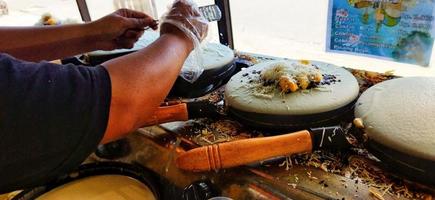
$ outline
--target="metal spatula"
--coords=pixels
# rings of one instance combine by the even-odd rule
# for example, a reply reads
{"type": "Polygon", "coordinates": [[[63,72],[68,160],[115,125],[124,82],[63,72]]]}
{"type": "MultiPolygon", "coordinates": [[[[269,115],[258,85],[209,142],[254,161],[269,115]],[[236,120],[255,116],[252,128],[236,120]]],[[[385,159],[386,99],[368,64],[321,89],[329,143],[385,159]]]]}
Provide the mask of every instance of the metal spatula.
{"type": "Polygon", "coordinates": [[[213,4],[214,5],[210,5],[199,7],[199,9],[201,13],[204,17],[205,18],[210,22],[214,21],[218,21],[222,18],[222,14],[218,6],[213,4]]]}

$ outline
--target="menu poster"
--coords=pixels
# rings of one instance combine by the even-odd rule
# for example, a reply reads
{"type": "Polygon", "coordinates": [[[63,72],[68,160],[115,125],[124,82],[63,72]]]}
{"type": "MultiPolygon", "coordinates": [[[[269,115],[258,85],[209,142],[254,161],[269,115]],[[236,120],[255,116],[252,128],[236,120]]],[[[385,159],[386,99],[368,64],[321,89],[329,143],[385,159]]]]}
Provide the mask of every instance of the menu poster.
{"type": "Polygon", "coordinates": [[[434,17],[434,12],[435,0],[330,0],[328,23],[327,51],[363,55],[424,66],[429,66],[435,34],[434,17]]]}

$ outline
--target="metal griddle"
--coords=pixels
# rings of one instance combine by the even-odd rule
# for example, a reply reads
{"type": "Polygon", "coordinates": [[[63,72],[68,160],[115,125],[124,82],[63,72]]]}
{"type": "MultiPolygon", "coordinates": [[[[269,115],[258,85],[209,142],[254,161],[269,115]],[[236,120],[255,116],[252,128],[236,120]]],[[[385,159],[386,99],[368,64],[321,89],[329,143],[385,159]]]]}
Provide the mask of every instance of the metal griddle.
{"type": "Polygon", "coordinates": [[[435,186],[435,161],[420,158],[407,154],[401,152],[396,149],[391,148],[381,144],[373,139],[369,139],[364,145],[375,157],[382,161],[381,164],[385,167],[390,171],[397,175],[402,176],[410,180],[418,182],[435,186]]]}
{"type": "Polygon", "coordinates": [[[81,165],[78,169],[74,171],[68,176],[63,177],[49,183],[45,185],[38,187],[32,189],[24,190],[12,198],[11,200],[32,200],[37,198],[51,190],[55,189],[60,186],[68,183],[74,181],[84,178],[92,176],[105,175],[120,175],[132,178],[139,181],[147,186],[156,197],[158,200],[162,194],[159,193],[158,184],[158,179],[155,174],[151,171],[141,166],[132,164],[128,164],[119,162],[98,162],[96,163],[92,163],[81,165]]]}
{"type": "Polygon", "coordinates": [[[328,126],[336,125],[343,121],[348,121],[346,120],[352,119],[352,115],[355,101],[352,102],[340,108],[331,111],[320,113],[305,115],[278,115],[266,114],[242,111],[231,107],[228,108],[228,114],[235,119],[245,125],[254,128],[254,129],[269,130],[285,132],[286,131],[293,131],[315,127],[328,126]]]}

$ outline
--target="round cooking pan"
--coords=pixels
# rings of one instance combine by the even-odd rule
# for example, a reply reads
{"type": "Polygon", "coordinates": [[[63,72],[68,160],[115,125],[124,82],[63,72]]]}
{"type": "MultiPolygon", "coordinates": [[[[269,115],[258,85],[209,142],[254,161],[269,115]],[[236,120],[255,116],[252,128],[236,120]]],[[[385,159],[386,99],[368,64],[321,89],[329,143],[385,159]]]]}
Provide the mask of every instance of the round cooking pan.
{"type": "Polygon", "coordinates": [[[284,131],[291,131],[304,129],[312,127],[327,126],[337,124],[346,117],[351,116],[353,105],[359,93],[359,87],[356,78],[344,68],[329,64],[320,62],[310,62],[310,65],[319,68],[324,76],[324,80],[321,82],[320,87],[311,89],[304,91],[299,90],[293,93],[286,94],[282,94],[277,90],[271,92],[269,96],[259,95],[256,91],[258,87],[264,87],[255,82],[260,79],[261,71],[268,69],[281,63],[286,64],[291,70],[294,64],[298,65],[299,61],[293,60],[282,60],[265,62],[255,65],[234,75],[227,84],[225,90],[225,103],[228,109],[228,114],[245,125],[258,129],[284,131]]]}
{"type": "MultiPolygon", "coordinates": [[[[355,101],[359,93],[359,87],[355,78],[351,73],[344,69],[333,65],[319,62],[312,62],[312,64],[320,68],[327,73],[328,76],[336,76],[335,82],[321,87],[329,91],[318,91],[298,92],[295,94],[286,94],[289,98],[261,99],[257,100],[262,104],[257,107],[251,104],[254,98],[237,100],[245,96],[252,95],[252,92],[243,85],[239,88],[230,86],[238,83],[249,82],[259,76],[259,70],[273,63],[281,62],[298,63],[298,61],[290,60],[281,61],[264,62],[246,69],[233,76],[226,86],[225,95],[225,101],[228,116],[247,126],[257,129],[261,129],[269,131],[294,131],[314,127],[335,125],[347,118],[352,119],[352,114],[355,101]],[[274,113],[268,112],[272,109],[274,113]],[[253,107],[257,111],[252,111],[253,107]],[[239,91],[247,89],[241,92],[239,91]]],[[[211,104],[206,101],[184,101],[186,103],[186,111],[189,118],[209,117],[221,115],[216,110],[216,105],[211,104]]],[[[172,110],[175,112],[184,112],[182,111],[172,110]]]]}
{"type": "Polygon", "coordinates": [[[435,175],[434,171],[435,167],[435,104],[432,102],[435,97],[435,78],[419,77],[412,77],[408,78],[400,78],[382,82],[370,88],[361,95],[356,105],[355,112],[355,117],[361,118],[364,126],[362,130],[367,136],[368,140],[365,145],[373,154],[394,171],[420,182],[435,184],[435,175]]]}
{"type": "Polygon", "coordinates": [[[101,162],[82,165],[70,175],[48,184],[37,188],[22,191],[16,196],[12,200],[42,199],[40,200],[69,199],[123,199],[127,200],[144,199],[160,199],[158,184],[158,180],[152,172],[140,166],[116,162],[101,162]],[[128,191],[128,195],[125,195],[125,191],[128,191]]]}
{"type": "MultiPolygon", "coordinates": [[[[192,83],[179,76],[170,92],[169,96],[174,97],[196,98],[204,95],[224,84],[233,75],[236,70],[235,62],[233,50],[221,44],[213,43],[206,43],[202,45],[202,54],[204,67],[204,71],[196,81],[192,83]]],[[[98,65],[108,60],[131,53],[146,47],[156,40],[160,35],[154,31],[145,31],[143,36],[138,41],[132,49],[123,49],[111,51],[97,51],[86,54],[84,58],[85,62],[93,66],[98,65]]],[[[185,65],[190,64],[195,60],[192,53],[186,60],[185,65]]]]}

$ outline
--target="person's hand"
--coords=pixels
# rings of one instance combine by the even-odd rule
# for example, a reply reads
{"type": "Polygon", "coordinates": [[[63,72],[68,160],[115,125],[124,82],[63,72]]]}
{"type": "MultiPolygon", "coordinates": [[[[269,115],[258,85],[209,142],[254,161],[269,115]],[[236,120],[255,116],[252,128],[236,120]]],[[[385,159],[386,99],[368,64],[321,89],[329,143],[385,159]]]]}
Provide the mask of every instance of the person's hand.
{"type": "Polygon", "coordinates": [[[166,34],[172,34],[183,35],[191,40],[195,43],[195,39],[200,42],[206,37],[208,30],[208,21],[201,15],[199,10],[197,6],[190,0],[176,0],[168,12],[164,17],[161,23],[160,31],[161,35],[166,34]]]}
{"type": "Polygon", "coordinates": [[[155,30],[156,30],[158,26],[156,20],[149,16],[144,13],[136,11],[125,9],[119,9],[113,13],[102,18],[96,21],[91,23],[93,31],[99,32],[99,37],[97,41],[95,41],[98,49],[103,50],[110,50],[122,48],[132,48],[134,44],[142,35],[145,27],[150,27],[155,30]]]}

